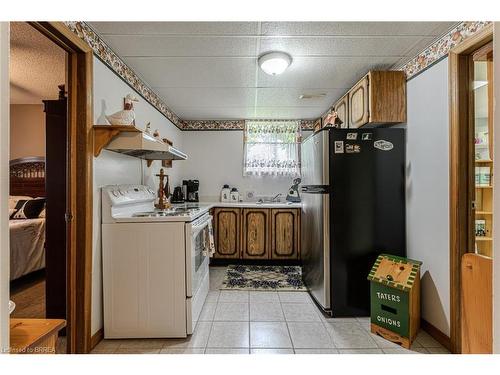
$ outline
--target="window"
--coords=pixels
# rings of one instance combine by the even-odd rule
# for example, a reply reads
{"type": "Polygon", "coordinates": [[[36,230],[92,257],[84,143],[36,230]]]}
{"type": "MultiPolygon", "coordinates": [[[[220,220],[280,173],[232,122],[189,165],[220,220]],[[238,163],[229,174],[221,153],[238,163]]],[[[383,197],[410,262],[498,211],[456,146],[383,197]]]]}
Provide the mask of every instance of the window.
{"type": "Polygon", "coordinates": [[[295,177],[300,176],[300,152],[301,132],[300,121],[258,120],[254,120],[245,122],[244,153],[244,157],[243,176],[272,176],[295,177]]]}

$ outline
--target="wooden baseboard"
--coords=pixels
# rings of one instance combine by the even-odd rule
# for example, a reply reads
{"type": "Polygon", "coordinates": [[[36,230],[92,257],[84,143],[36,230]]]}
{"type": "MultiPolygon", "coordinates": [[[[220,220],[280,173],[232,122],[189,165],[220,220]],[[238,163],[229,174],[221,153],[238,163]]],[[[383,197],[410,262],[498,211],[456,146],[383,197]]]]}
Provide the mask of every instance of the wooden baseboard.
{"type": "Polygon", "coordinates": [[[98,344],[99,342],[103,340],[104,336],[104,332],[103,328],[100,328],[91,338],[91,343],[90,350],[94,349],[98,344]]]}
{"type": "Polygon", "coordinates": [[[445,334],[433,325],[424,319],[421,319],[421,328],[425,331],[438,342],[446,348],[451,351],[451,342],[450,337],[445,334]]]}

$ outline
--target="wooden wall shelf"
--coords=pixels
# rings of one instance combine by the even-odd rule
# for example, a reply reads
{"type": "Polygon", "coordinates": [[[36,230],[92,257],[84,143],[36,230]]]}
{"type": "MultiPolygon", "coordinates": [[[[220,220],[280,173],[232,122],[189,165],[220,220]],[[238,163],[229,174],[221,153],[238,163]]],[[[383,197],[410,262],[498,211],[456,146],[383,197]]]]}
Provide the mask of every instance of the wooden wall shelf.
{"type": "MultiPolygon", "coordinates": [[[[99,156],[102,150],[109,147],[115,137],[119,136],[120,133],[143,133],[143,137],[145,136],[144,132],[134,126],[112,125],[93,125],[94,137],[94,155],[95,157],[99,156]]],[[[148,134],[148,138],[152,141],[153,147],[150,152],[156,155],[153,159],[146,158],[136,155],[132,155],[146,160],[146,161],[149,168],[154,160],[162,160],[162,167],[171,168],[172,166],[172,159],[164,158],[163,152],[169,156],[175,156],[177,155],[172,153],[173,148],[173,144],[168,138],[163,138],[161,141],[148,134]]],[[[110,151],[117,151],[112,148],[111,146],[110,151]]],[[[127,151],[123,153],[130,155],[127,151]]],[[[179,153],[179,150],[174,151],[179,153]]]]}
{"type": "Polygon", "coordinates": [[[99,156],[103,148],[107,146],[113,138],[122,132],[142,132],[134,126],[112,125],[93,125],[94,137],[94,155],[95,157],[99,156]]]}

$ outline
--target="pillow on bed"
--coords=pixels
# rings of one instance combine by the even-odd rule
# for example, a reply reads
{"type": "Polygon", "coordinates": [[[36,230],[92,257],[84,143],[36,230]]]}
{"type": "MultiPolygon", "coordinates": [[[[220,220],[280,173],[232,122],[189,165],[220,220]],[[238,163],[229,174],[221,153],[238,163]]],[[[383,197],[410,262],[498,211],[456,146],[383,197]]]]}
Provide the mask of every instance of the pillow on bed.
{"type": "Polygon", "coordinates": [[[17,205],[18,201],[23,200],[30,200],[33,198],[29,196],[9,196],[9,209],[15,209],[16,205],[17,205]]]}
{"type": "Polygon", "coordinates": [[[11,216],[11,219],[29,219],[38,218],[45,206],[45,198],[34,198],[36,199],[24,200],[19,200],[15,208],[16,212],[11,216]]]}

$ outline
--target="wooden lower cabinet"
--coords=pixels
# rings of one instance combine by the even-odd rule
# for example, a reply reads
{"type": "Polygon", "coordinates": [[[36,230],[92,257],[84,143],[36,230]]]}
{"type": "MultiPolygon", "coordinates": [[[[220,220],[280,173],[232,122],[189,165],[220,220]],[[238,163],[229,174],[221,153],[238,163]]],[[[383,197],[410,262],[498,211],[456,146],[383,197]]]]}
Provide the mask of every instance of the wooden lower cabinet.
{"type": "Polygon", "coordinates": [[[214,237],[216,248],[215,258],[229,258],[240,259],[240,247],[241,209],[237,208],[214,208],[214,237]]]}
{"type": "Polygon", "coordinates": [[[270,251],[269,252],[270,218],[269,209],[263,209],[245,208],[243,209],[242,224],[243,231],[242,238],[242,259],[269,259],[270,251]]]}
{"type": "Polygon", "coordinates": [[[299,259],[300,253],[300,219],[299,210],[295,209],[271,209],[271,259],[299,259]]]}
{"type": "Polygon", "coordinates": [[[279,209],[259,208],[215,208],[213,212],[214,220],[214,230],[216,250],[214,257],[221,259],[251,259],[262,260],[266,259],[279,260],[300,260],[300,208],[279,209]]]}

